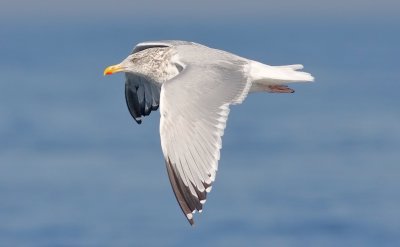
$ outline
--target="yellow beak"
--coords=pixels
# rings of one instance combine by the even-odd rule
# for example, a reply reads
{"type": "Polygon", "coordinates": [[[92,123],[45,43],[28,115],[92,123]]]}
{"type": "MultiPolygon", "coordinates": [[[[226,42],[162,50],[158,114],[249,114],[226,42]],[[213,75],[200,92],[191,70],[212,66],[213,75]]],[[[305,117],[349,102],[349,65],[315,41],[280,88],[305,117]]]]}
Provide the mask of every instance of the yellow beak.
{"type": "Polygon", "coordinates": [[[123,66],[122,68],[118,63],[117,65],[113,65],[108,67],[104,70],[104,76],[106,75],[110,75],[115,73],[120,72],[123,70],[123,66]]]}

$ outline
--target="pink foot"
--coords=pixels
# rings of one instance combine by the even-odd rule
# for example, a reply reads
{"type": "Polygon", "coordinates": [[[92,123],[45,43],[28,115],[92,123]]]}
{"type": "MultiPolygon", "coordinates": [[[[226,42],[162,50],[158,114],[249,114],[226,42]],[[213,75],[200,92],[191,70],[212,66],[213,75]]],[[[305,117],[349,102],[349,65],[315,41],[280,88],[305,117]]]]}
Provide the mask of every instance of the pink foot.
{"type": "Polygon", "coordinates": [[[267,91],[273,93],[293,93],[296,91],[292,89],[285,85],[272,85],[267,87],[267,91]]]}

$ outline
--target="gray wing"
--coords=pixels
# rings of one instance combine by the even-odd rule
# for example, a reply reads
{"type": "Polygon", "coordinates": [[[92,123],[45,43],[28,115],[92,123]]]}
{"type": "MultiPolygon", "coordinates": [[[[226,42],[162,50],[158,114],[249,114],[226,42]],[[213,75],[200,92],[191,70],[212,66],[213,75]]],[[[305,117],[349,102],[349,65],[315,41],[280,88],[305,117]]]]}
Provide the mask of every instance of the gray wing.
{"type": "MultiPolygon", "coordinates": [[[[143,116],[147,116],[153,111],[157,110],[159,106],[159,98],[160,94],[161,86],[157,83],[150,81],[144,77],[139,76],[131,73],[125,73],[126,78],[125,89],[125,96],[127,105],[130,113],[137,123],[141,124],[143,116]]],[[[185,41],[173,40],[167,40],[163,41],[149,41],[140,43],[136,45],[131,54],[150,48],[157,47],[167,47],[181,45],[194,45],[195,43],[185,41]]]]}
{"type": "Polygon", "coordinates": [[[142,42],[136,45],[133,50],[132,53],[132,54],[149,48],[158,47],[168,47],[182,45],[197,45],[196,43],[192,42],[176,40],[162,40],[160,41],[150,41],[142,42]]]}
{"type": "Polygon", "coordinates": [[[201,212],[208,192],[210,192],[212,183],[214,181],[220,156],[221,142],[229,112],[229,105],[241,103],[247,95],[251,84],[244,75],[244,66],[226,61],[221,63],[209,64],[202,66],[195,61],[191,62],[183,59],[177,62],[184,65],[184,70],[177,76],[163,84],[161,92],[160,107],[161,118],[160,125],[160,132],[162,148],[170,181],[177,200],[189,223],[193,225],[193,214],[196,210],[201,212]]]}
{"type": "Polygon", "coordinates": [[[125,87],[125,97],[129,112],[138,124],[141,124],[143,116],[147,116],[153,111],[157,110],[159,106],[160,92],[161,88],[160,85],[150,81],[143,77],[130,73],[125,73],[126,80],[125,87]]]}

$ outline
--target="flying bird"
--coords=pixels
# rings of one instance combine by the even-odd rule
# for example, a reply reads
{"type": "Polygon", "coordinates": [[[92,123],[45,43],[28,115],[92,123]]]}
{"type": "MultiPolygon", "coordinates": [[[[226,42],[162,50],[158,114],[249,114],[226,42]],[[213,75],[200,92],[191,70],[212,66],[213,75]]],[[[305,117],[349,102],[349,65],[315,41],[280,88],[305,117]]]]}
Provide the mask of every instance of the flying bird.
{"type": "Polygon", "coordinates": [[[192,42],[172,40],[166,41],[150,41],[137,44],[130,55],[119,64],[107,67],[104,71],[104,75],[110,75],[119,72],[125,72],[125,92],[126,102],[130,113],[137,123],[141,124],[144,117],[160,108],[160,129],[161,145],[170,182],[177,200],[190,225],[194,224],[193,215],[196,211],[201,212],[209,192],[215,179],[220,157],[221,142],[231,105],[242,103],[249,93],[256,92],[283,93],[294,93],[293,89],[289,88],[286,84],[296,82],[310,82],[315,79],[308,73],[300,71],[304,67],[299,64],[280,66],[271,66],[235,55],[231,53],[192,42]]]}

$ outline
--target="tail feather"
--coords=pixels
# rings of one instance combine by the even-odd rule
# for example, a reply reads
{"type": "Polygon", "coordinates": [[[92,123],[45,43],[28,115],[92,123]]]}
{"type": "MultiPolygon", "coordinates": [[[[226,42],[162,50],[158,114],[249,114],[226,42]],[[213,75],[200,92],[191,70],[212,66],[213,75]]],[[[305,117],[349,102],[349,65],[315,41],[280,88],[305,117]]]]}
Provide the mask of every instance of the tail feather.
{"type": "Polygon", "coordinates": [[[289,68],[295,70],[300,70],[304,68],[305,67],[301,64],[295,64],[291,65],[286,65],[280,66],[276,66],[274,67],[281,68],[289,68]]]}
{"type": "Polygon", "coordinates": [[[309,73],[301,71],[297,71],[303,68],[303,65],[299,64],[280,66],[271,66],[267,65],[257,62],[253,61],[251,64],[251,68],[250,75],[252,77],[252,81],[266,81],[268,84],[268,81],[275,82],[271,84],[281,84],[295,82],[301,82],[314,81],[314,77],[309,73]]]}
{"type": "Polygon", "coordinates": [[[293,82],[305,82],[314,81],[314,77],[309,73],[301,71],[298,71],[292,68],[287,67],[281,68],[280,69],[285,73],[284,77],[287,77],[284,79],[283,77],[282,80],[288,82],[286,83],[293,82]]]}
{"type": "Polygon", "coordinates": [[[254,61],[250,65],[250,71],[249,75],[252,82],[253,82],[249,92],[257,92],[262,91],[284,93],[291,93],[295,91],[283,85],[290,83],[297,82],[310,82],[314,81],[314,77],[309,73],[299,70],[303,69],[303,65],[299,64],[288,65],[280,66],[271,66],[267,65],[254,61]]]}

